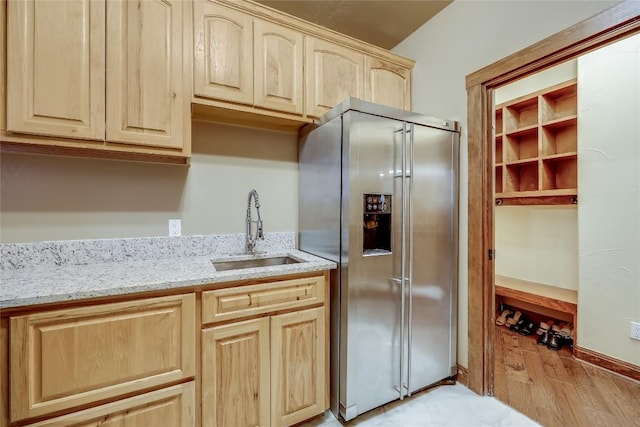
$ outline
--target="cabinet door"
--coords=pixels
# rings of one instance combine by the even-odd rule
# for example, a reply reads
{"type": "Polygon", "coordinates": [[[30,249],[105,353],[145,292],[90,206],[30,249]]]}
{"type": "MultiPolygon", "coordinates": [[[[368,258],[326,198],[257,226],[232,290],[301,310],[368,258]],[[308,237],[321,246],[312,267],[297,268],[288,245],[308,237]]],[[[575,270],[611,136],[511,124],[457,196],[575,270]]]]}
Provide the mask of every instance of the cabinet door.
{"type": "Polygon", "coordinates": [[[253,104],[253,43],[252,18],[248,15],[205,0],[195,0],[194,7],[194,95],[203,97],[230,101],[247,104],[253,104]]]}
{"type": "Polygon", "coordinates": [[[271,391],[272,401],[271,426],[283,426],[295,424],[322,413],[326,408],[326,399],[325,376],[326,372],[325,315],[324,307],[311,309],[271,317],[271,370],[272,374],[271,391]]]}
{"type": "Polygon", "coordinates": [[[265,108],[297,114],[303,114],[303,37],[302,33],[278,25],[257,19],[254,22],[254,73],[255,77],[254,90],[254,105],[265,108]]]}
{"type": "Polygon", "coordinates": [[[269,318],[263,318],[202,330],[202,427],[252,427],[269,425],[269,386],[270,382],[269,349],[269,318]]]}
{"type": "Polygon", "coordinates": [[[180,1],[151,0],[139,1],[107,1],[107,130],[106,137],[108,141],[130,143],[163,147],[181,148],[183,144],[184,105],[182,55],[182,19],[184,3],[180,1]]]}
{"type": "Polygon", "coordinates": [[[8,1],[7,44],[7,129],[16,132],[75,138],[104,140],[105,134],[105,1],[52,1],[39,0],[35,1],[8,1]]]}
{"type": "Polygon", "coordinates": [[[195,387],[193,381],[188,383],[175,386],[122,400],[67,415],[28,425],[28,427],[60,426],[89,427],[116,427],[139,426],[170,426],[191,427],[195,426],[195,387]]]}
{"type": "Polygon", "coordinates": [[[363,98],[364,60],[364,55],[360,53],[333,43],[311,37],[306,37],[306,62],[307,82],[306,97],[307,95],[306,110],[307,115],[318,117],[351,96],[359,98],[363,98]]]}
{"type": "MultiPolygon", "coordinates": [[[[6,31],[0,31],[0,132],[6,130],[6,86],[5,82],[6,70],[6,31]]],[[[6,15],[7,1],[0,1],[0,22],[6,23],[6,15]]]]}
{"type": "Polygon", "coordinates": [[[44,312],[10,318],[10,370],[11,420],[16,421],[95,402],[195,376],[195,296],[190,294],[44,312]]]}
{"type": "Polygon", "coordinates": [[[365,60],[365,92],[364,99],[373,102],[401,109],[407,110],[411,110],[411,70],[388,62],[373,58],[367,57],[365,60]]]}

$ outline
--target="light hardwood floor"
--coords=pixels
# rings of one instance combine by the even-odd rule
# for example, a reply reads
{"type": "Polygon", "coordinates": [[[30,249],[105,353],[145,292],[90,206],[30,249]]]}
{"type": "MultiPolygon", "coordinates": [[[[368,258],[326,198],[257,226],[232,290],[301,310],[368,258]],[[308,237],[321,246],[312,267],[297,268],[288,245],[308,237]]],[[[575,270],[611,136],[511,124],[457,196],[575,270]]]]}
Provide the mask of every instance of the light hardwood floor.
{"type": "Polygon", "coordinates": [[[640,382],[635,381],[611,372],[574,359],[568,347],[556,352],[536,343],[537,336],[522,336],[502,326],[495,326],[496,330],[494,346],[495,356],[495,367],[494,371],[495,397],[546,427],[563,426],[592,426],[615,427],[640,426],[640,382]]]}

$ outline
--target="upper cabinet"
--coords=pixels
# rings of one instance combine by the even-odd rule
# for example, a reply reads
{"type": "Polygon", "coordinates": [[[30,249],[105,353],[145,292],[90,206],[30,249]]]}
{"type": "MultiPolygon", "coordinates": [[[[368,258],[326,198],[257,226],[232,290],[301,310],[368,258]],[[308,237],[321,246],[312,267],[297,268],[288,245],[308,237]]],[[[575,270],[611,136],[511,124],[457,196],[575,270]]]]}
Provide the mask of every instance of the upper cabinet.
{"type": "Polygon", "coordinates": [[[27,150],[75,155],[186,163],[190,152],[190,81],[186,82],[183,64],[183,37],[186,2],[153,0],[119,2],[86,0],[71,2],[37,0],[8,2],[7,61],[7,132],[2,139],[16,151],[27,150]]]}
{"type": "Polygon", "coordinates": [[[191,118],[294,132],[350,97],[403,109],[411,109],[411,75],[414,62],[385,50],[294,17],[249,0],[79,0],[75,1],[18,0],[0,3],[0,20],[8,30],[0,32],[0,132],[2,151],[25,152],[187,164],[191,153],[191,118]]]}
{"type": "Polygon", "coordinates": [[[146,1],[107,2],[107,67],[106,80],[107,96],[106,137],[107,141],[174,148],[181,148],[183,144],[183,115],[185,95],[182,86],[182,32],[183,8],[180,0],[144,0],[146,1]]]}
{"type": "Polygon", "coordinates": [[[194,117],[292,131],[320,116],[349,97],[354,97],[403,109],[410,109],[411,72],[414,62],[385,50],[334,32],[248,0],[195,0],[193,5],[194,117]]]}
{"type": "Polygon", "coordinates": [[[254,23],[254,104],[259,107],[296,114],[303,114],[303,34],[285,27],[255,18],[254,23]]]}
{"type": "Polygon", "coordinates": [[[251,104],[253,100],[253,28],[252,17],[248,15],[209,1],[201,1],[195,0],[194,7],[194,95],[246,104],[251,104]]]}
{"type": "Polygon", "coordinates": [[[8,2],[8,65],[7,69],[8,91],[7,127],[9,131],[63,137],[102,140],[105,135],[105,3],[84,0],[76,2],[21,1],[8,2]]]}
{"type": "Polygon", "coordinates": [[[274,23],[255,18],[248,14],[210,1],[195,1],[194,9],[194,96],[226,101],[296,114],[302,114],[303,76],[303,34],[274,23]]]}
{"type": "Polygon", "coordinates": [[[497,106],[495,112],[495,196],[497,204],[514,205],[543,204],[577,204],[577,80],[572,80],[526,95],[497,106]]]}
{"type": "Polygon", "coordinates": [[[369,101],[405,110],[411,110],[411,70],[407,68],[385,61],[369,57],[365,57],[365,93],[364,97],[369,101]]]}
{"type": "Polygon", "coordinates": [[[363,98],[364,90],[363,86],[364,70],[364,54],[334,43],[311,37],[307,37],[306,61],[307,81],[307,96],[306,111],[308,115],[318,117],[344,100],[349,97],[363,98]]]}

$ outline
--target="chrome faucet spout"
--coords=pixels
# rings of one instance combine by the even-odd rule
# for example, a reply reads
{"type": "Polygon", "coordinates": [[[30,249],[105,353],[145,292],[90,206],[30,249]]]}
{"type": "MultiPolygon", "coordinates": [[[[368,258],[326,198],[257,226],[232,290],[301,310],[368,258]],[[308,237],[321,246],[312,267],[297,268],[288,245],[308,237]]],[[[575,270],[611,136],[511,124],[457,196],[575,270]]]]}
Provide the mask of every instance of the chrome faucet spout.
{"type": "Polygon", "coordinates": [[[258,239],[264,240],[263,223],[260,214],[260,205],[258,193],[254,188],[249,193],[247,202],[246,221],[246,253],[253,254],[255,250],[255,246],[258,239]],[[253,197],[258,219],[256,221],[252,221],[251,210],[251,201],[253,197]],[[254,236],[252,233],[252,223],[256,222],[256,232],[254,236]]]}

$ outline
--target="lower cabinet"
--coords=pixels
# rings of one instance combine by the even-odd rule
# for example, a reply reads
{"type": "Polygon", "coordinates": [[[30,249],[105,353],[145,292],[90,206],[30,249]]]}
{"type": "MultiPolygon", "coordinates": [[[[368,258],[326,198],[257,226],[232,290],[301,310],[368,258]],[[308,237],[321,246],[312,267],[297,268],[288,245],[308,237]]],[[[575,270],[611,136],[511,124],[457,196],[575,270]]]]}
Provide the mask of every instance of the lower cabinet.
{"type": "Polygon", "coordinates": [[[322,413],[326,408],[326,386],[325,307],[315,308],[212,327],[202,330],[202,427],[287,426],[295,424],[322,413]]]}
{"type": "Polygon", "coordinates": [[[52,426],[79,426],[86,427],[93,426],[97,427],[160,426],[191,427],[195,425],[195,386],[193,381],[187,383],[152,392],[63,416],[28,425],[29,427],[52,426]]]}
{"type": "Polygon", "coordinates": [[[9,318],[10,346],[9,352],[10,372],[9,386],[11,422],[35,418],[44,418],[56,413],[69,412],[106,401],[143,393],[147,390],[189,381],[195,377],[196,328],[195,323],[195,294],[186,294],[39,312],[9,318]]]}
{"type": "Polygon", "coordinates": [[[0,426],[91,426],[250,427],[291,426],[320,414],[328,408],[328,272],[314,272],[308,276],[284,277],[212,285],[210,289],[185,289],[183,294],[152,297],[137,297],[117,302],[62,303],[53,308],[30,307],[12,312],[0,318],[0,426]]]}
{"type": "Polygon", "coordinates": [[[269,318],[245,321],[203,330],[202,337],[202,427],[249,426],[269,426],[270,401],[269,397],[270,365],[269,318]]]}
{"type": "Polygon", "coordinates": [[[271,426],[288,426],[322,413],[325,409],[325,308],[321,307],[302,311],[273,316],[271,320],[271,394],[272,398],[271,419],[271,426]]]}

